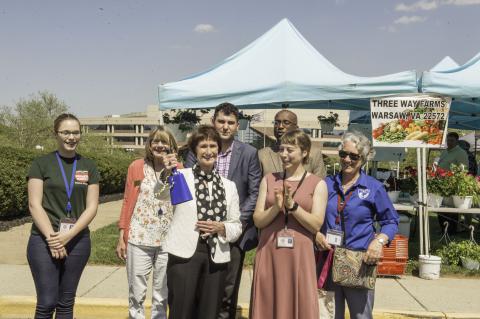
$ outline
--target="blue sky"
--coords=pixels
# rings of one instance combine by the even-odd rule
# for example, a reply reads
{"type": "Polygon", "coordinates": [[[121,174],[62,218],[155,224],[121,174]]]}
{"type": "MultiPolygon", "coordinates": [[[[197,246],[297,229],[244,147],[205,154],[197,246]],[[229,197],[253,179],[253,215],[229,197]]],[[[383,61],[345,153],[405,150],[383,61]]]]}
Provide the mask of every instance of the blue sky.
{"type": "Polygon", "coordinates": [[[145,1],[28,1],[2,0],[0,6],[0,105],[12,106],[17,101],[41,90],[47,90],[54,93],[68,104],[71,111],[82,117],[143,111],[147,105],[156,103],[157,84],[179,80],[193,73],[200,72],[221,61],[253,41],[286,16],[315,48],[340,69],[348,73],[365,76],[378,75],[412,69],[421,71],[430,68],[448,54],[461,65],[480,51],[480,0],[370,0],[279,0],[145,1]]]}

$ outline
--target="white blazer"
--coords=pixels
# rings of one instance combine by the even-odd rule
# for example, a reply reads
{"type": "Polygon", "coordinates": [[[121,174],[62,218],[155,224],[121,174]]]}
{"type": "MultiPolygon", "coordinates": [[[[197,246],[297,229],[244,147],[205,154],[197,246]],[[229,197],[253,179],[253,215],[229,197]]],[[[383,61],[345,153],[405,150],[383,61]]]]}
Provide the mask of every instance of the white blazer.
{"type": "MultiPolygon", "coordinates": [[[[167,252],[173,255],[183,258],[191,258],[196,249],[199,236],[199,232],[196,228],[196,224],[198,219],[193,170],[190,168],[178,170],[184,175],[193,198],[194,199],[175,206],[172,220],[170,224],[164,247],[167,252]]],[[[218,236],[215,255],[213,261],[216,263],[225,263],[230,261],[230,242],[235,242],[240,236],[242,232],[242,226],[240,220],[239,198],[235,184],[231,181],[222,177],[222,181],[224,186],[227,204],[227,214],[224,222],[225,226],[226,237],[218,236]]]]}

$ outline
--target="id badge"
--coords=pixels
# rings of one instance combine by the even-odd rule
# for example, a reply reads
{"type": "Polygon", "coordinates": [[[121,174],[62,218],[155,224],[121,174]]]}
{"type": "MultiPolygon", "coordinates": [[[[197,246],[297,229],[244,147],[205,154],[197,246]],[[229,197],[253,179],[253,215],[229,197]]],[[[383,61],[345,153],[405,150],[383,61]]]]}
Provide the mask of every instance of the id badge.
{"type": "Polygon", "coordinates": [[[60,222],[59,232],[61,233],[64,232],[68,231],[74,227],[76,220],[75,218],[62,218],[60,222]]]}
{"type": "Polygon", "coordinates": [[[282,230],[277,233],[277,248],[294,248],[294,237],[293,232],[292,232],[288,230],[282,230]]]}
{"type": "Polygon", "coordinates": [[[341,246],[343,242],[343,238],[344,234],[343,231],[336,230],[332,229],[329,229],[327,232],[326,239],[328,243],[328,244],[336,246],[341,246]]]}

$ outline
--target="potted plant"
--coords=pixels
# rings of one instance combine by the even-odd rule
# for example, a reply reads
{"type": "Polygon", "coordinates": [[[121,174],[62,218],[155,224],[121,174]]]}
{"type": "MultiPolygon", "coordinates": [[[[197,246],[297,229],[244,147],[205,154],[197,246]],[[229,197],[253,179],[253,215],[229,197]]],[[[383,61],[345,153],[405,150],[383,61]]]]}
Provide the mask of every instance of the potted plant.
{"type": "Polygon", "coordinates": [[[473,175],[468,174],[463,165],[457,166],[452,165],[453,177],[454,181],[454,191],[453,200],[455,208],[467,209],[471,208],[473,201],[473,197],[477,202],[480,191],[480,189],[476,179],[473,175]]]}
{"type": "MultiPolygon", "coordinates": [[[[193,130],[197,124],[199,124],[202,118],[197,114],[197,110],[187,109],[185,110],[171,110],[170,113],[163,113],[163,119],[164,123],[170,130],[176,138],[180,142],[186,141],[187,133],[193,130]]],[[[204,109],[199,109],[200,113],[203,114],[208,113],[208,110],[204,109]]]]}
{"type": "Polygon", "coordinates": [[[441,206],[444,196],[452,196],[453,172],[445,170],[439,167],[437,167],[428,170],[426,183],[428,195],[427,200],[427,205],[434,208],[437,208],[441,206]]]}
{"type": "Polygon", "coordinates": [[[328,133],[333,131],[334,127],[339,126],[338,121],[338,117],[339,117],[338,113],[330,112],[331,113],[327,116],[323,115],[318,116],[317,118],[320,124],[321,129],[323,133],[328,133]]]}
{"type": "Polygon", "coordinates": [[[400,193],[398,182],[397,178],[393,176],[393,173],[384,183],[388,195],[392,203],[397,203],[400,193]]]}
{"type": "Polygon", "coordinates": [[[248,115],[246,114],[242,111],[240,111],[239,114],[239,120],[238,118],[239,124],[239,130],[245,130],[248,128],[248,124],[251,120],[252,119],[252,115],[248,115]]]}
{"type": "Polygon", "coordinates": [[[470,240],[464,240],[458,242],[454,241],[449,243],[448,245],[444,246],[437,251],[437,254],[442,257],[442,261],[447,264],[454,265],[461,265],[465,268],[471,270],[478,270],[480,267],[480,246],[474,242],[470,240]]]}

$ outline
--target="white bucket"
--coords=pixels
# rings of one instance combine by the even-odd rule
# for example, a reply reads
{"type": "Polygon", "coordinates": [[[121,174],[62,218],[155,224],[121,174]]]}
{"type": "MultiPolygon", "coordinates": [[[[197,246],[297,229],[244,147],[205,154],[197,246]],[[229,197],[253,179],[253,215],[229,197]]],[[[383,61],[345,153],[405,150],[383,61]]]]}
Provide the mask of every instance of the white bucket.
{"type": "Polygon", "coordinates": [[[441,258],[437,256],[429,255],[419,255],[419,274],[420,278],[431,280],[438,279],[440,276],[441,258]]]}

